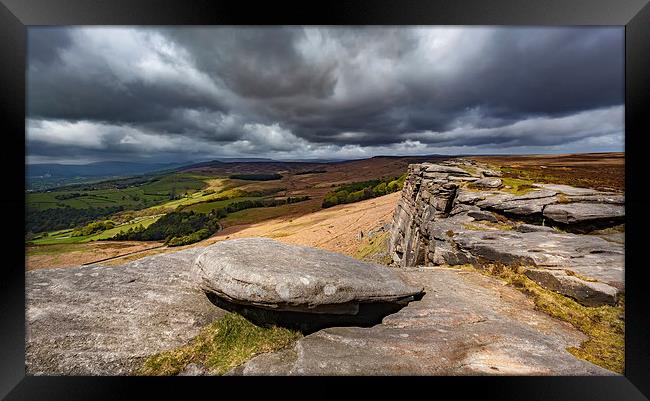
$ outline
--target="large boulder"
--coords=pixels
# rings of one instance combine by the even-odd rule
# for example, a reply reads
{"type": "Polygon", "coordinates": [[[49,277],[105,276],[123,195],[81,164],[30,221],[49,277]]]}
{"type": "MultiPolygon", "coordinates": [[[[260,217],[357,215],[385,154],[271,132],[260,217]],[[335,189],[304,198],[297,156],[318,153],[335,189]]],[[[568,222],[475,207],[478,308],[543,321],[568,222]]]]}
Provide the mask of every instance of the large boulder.
{"type": "Polygon", "coordinates": [[[396,270],[383,266],[366,263],[340,254],[303,246],[290,245],[266,238],[246,238],[219,242],[209,247],[196,258],[195,265],[200,287],[203,291],[229,303],[277,311],[298,312],[317,314],[357,314],[360,304],[394,302],[409,300],[423,291],[423,287],[415,287],[405,282],[396,270]]]}

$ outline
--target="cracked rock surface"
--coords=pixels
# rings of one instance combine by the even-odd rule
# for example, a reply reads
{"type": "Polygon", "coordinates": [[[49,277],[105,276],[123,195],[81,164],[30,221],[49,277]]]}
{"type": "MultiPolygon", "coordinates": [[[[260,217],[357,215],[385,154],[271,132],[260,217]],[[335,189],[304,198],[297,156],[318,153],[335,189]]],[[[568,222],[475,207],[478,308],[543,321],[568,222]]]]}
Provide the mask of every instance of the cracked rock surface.
{"type": "Polygon", "coordinates": [[[199,249],[189,249],[178,252],[152,256],[118,266],[86,266],[66,268],[33,270],[26,272],[26,374],[69,375],[127,375],[140,365],[148,356],[184,345],[205,326],[226,312],[215,307],[197,287],[190,268],[199,249]]]}
{"type": "Polygon", "coordinates": [[[423,298],[384,318],[381,324],[369,328],[353,327],[333,327],[308,335],[287,349],[258,356],[231,371],[230,375],[510,375],[610,375],[614,373],[577,358],[566,351],[567,347],[578,345],[587,338],[571,326],[535,310],[533,302],[522,293],[494,279],[478,273],[446,268],[410,269],[404,273],[408,280],[425,286],[425,294],[423,298]]]}

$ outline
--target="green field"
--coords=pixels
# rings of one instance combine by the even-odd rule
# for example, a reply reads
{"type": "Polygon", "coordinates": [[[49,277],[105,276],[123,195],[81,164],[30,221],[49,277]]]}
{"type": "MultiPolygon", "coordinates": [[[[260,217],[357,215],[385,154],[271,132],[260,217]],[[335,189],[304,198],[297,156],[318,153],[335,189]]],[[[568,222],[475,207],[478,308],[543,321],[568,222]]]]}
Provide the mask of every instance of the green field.
{"type": "Polygon", "coordinates": [[[235,198],[210,202],[198,203],[193,204],[184,208],[183,211],[193,211],[199,213],[208,213],[213,210],[219,208],[223,208],[227,206],[232,203],[249,200],[253,200],[262,199],[262,197],[239,197],[235,198]]]}
{"type": "Polygon", "coordinates": [[[213,177],[187,173],[176,173],[161,177],[154,182],[141,185],[118,189],[103,189],[89,190],[75,189],[53,190],[48,192],[30,193],[26,194],[26,199],[28,210],[43,210],[68,206],[75,208],[89,208],[122,206],[126,209],[140,208],[144,206],[155,205],[170,199],[170,195],[179,195],[195,193],[208,185],[205,180],[213,177]],[[83,196],[67,199],[57,199],[57,196],[70,196],[77,193],[83,196]]]}
{"type": "Polygon", "coordinates": [[[73,230],[72,229],[60,230],[48,233],[48,236],[27,242],[28,245],[41,245],[64,244],[83,243],[91,241],[110,238],[122,231],[126,231],[130,228],[134,228],[142,224],[144,227],[148,227],[162,216],[149,216],[143,218],[135,219],[132,221],[102,232],[86,236],[80,236],[74,237],[70,236],[73,230]]]}

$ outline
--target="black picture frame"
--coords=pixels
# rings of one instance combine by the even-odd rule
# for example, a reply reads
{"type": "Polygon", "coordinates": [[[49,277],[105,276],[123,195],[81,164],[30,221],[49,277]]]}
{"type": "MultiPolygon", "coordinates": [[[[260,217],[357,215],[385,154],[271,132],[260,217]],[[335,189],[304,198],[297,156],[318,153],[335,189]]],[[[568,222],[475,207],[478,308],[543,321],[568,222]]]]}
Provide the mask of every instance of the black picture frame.
{"type": "MultiPolygon", "coordinates": [[[[364,390],[393,388],[401,392],[400,388],[415,386],[432,394],[443,394],[441,388],[452,391],[455,398],[479,390],[481,399],[576,400],[643,400],[650,395],[650,296],[644,276],[643,258],[650,200],[647,179],[646,135],[650,135],[650,126],[645,118],[650,104],[650,7],[647,0],[498,0],[429,1],[421,0],[379,1],[280,2],[148,0],[131,1],[71,0],[0,0],[0,113],[4,143],[0,150],[0,159],[3,164],[4,195],[1,200],[5,235],[2,244],[5,262],[0,280],[0,396],[10,400],[132,399],[138,389],[151,398],[168,395],[180,390],[186,399],[198,391],[214,391],[225,396],[217,387],[236,386],[248,394],[252,390],[283,393],[305,379],[284,383],[270,382],[260,386],[251,386],[232,378],[65,377],[25,376],[25,303],[24,236],[15,234],[24,231],[24,216],[14,211],[24,208],[26,27],[32,25],[216,25],[222,24],[275,25],[608,25],[626,26],[625,66],[626,238],[626,347],[624,376],[602,377],[426,377],[398,384],[387,377],[371,384],[345,383],[364,390]]],[[[316,390],[320,396],[341,393],[343,387],[319,384],[316,390]]]]}

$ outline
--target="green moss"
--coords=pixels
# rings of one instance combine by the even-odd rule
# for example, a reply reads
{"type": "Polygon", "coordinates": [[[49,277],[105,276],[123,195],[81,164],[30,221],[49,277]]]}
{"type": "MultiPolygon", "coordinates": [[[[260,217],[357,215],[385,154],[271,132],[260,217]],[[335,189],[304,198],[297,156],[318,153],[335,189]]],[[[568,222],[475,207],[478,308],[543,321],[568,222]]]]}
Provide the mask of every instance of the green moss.
{"type": "Polygon", "coordinates": [[[503,185],[501,191],[508,192],[517,195],[522,195],[532,191],[534,181],[526,179],[507,177],[503,177],[501,178],[503,185]],[[511,188],[505,188],[509,186],[511,188]]]}
{"type": "Polygon", "coordinates": [[[460,165],[456,166],[458,167],[465,171],[471,175],[478,175],[478,170],[476,167],[468,165],[460,165]]]}
{"type": "Polygon", "coordinates": [[[589,338],[578,347],[571,347],[567,349],[572,355],[618,373],[624,373],[624,296],[620,295],[616,306],[585,307],[572,299],[555,292],[545,289],[523,274],[524,268],[490,264],[483,266],[479,269],[471,265],[461,265],[460,269],[475,271],[485,274],[498,277],[533,298],[537,309],[553,317],[569,323],[589,338]]]}
{"type": "Polygon", "coordinates": [[[241,364],[258,354],[277,351],[288,346],[302,336],[300,332],[274,326],[269,328],[260,327],[253,324],[238,314],[230,313],[206,327],[187,345],[151,356],[144,363],[134,374],[139,375],[176,375],[185,369],[189,363],[193,363],[205,366],[213,374],[220,375],[241,364]]]}
{"type": "Polygon", "coordinates": [[[388,254],[388,239],[389,233],[385,232],[375,236],[371,239],[365,241],[358,249],[354,257],[361,260],[370,261],[387,265],[391,263],[392,259],[388,254]]]}
{"type": "Polygon", "coordinates": [[[498,222],[481,221],[480,223],[472,222],[466,223],[462,225],[465,229],[479,231],[487,231],[492,229],[499,230],[505,230],[503,231],[513,230],[514,226],[507,222],[498,221],[498,222]]]}

